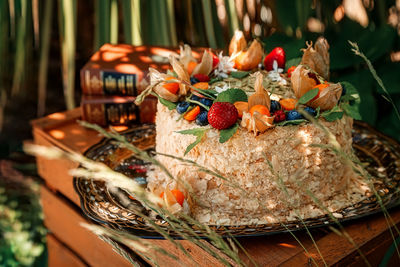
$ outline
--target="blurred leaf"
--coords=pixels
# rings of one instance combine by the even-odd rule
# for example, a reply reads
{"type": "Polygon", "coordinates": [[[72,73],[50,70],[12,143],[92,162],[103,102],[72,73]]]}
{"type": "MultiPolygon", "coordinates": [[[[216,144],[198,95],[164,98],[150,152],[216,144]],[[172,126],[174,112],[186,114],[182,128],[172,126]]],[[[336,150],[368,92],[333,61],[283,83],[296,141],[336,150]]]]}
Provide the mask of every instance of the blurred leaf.
{"type": "Polygon", "coordinates": [[[21,1],[15,1],[15,4],[20,6],[20,12],[16,12],[16,38],[15,53],[14,68],[12,88],[11,93],[13,97],[19,94],[25,77],[25,71],[26,49],[27,35],[28,35],[27,31],[28,23],[29,23],[28,18],[28,12],[30,5],[31,1],[19,0],[21,1]]]}
{"type": "Polygon", "coordinates": [[[46,93],[48,66],[50,45],[51,29],[52,22],[53,4],[54,0],[46,0],[44,4],[44,9],[42,22],[41,27],[42,27],[41,31],[40,50],[39,70],[38,77],[38,102],[37,113],[38,117],[42,117],[45,113],[46,101],[46,93]]]}
{"type": "Polygon", "coordinates": [[[303,29],[310,14],[312,10],[311,7],[311,0],[297,0],[293,2],[291,1],[275,1],[278,20],[286,34],[291,35],[295,32],[297,28],[303,29]]]}
{"type": "Polygon", "coordinates": [[[110,41],[110,0],[95,0],[95,26],[94,49],[97,50],[105,43],[111,42],[110,41]]]}
{"type": "Polygon", "coordinates": [[[376,86],[371,75],[367,69],[362,69],[362,70],[352,73],[345,75],[340,76],[340,77],[335,79],[335,82],[341,81],[345,81],[351,83],[357,89],[360,96],[361,102],[359,108],[360,113],[363,121],[364,121],[374,126],[377,118],[377,104],[375,99],[373,95],[373,91],[376,86]]]}
{"type": "Polygon", "coordinates": [[[400,130],[400,124],[397,117],[397,116],[393,109],[389,114],[387,114],[378,120],[377,125],[377,129],[390,136],[397,140],[399,143],[400,141],[400,134],[399,136],[400,130]]]}
{"type": "Polygon", "coordinates": [[[61,50],[62,68],[63,78],[62,76],[65,101],[67,109],[73,109],[75,106],[74,94],[75,76],[75,64],[76,42],[76,0],[59,0],[59,24],[60,34],[61,50]]]}
{"type": "MultiPolygon", "coordinates": [[[[400,94],[400,62],[393,62],[389,63],[380,65],[378,70],[377,71],[378,74],[381,78],[385,86],[390,94],[400,94]]],[[[378,86],[377,92],[380,94],[384,94],[382,88],[378,86]]]]}
{"type": "Polygon", "coordinates": [[[168,44],[172,46],[176,46],[178,45],[175,20],[174,4],[174,0],[167,0],[166,7],[167,5],[167,11],[166,9],[168,20],[168,25],[170,37],[170,44],[168,44]]]}
{"type": "Polygon", "coordinates": [[[203,19],[205,27],[208,43],[211,48],[217,48],[217,41],[215,37],[214,26],[213,18],[212,13],[212,9],[211,5],[210,0],[202,0],[202,5],[203,15],[204,19],[203,19]]]}
{"type": "Polygon", "coordinates": [[[118,4],[117,0],[111,0],[110,5],[110,43],[113,44],[117,44],[118,42],[118,4]]]}
{"type": "MultiPolygon", "coordinates": [[[[351,47],[348,43],[348,40],[358,43],[361,51],[373,62],[389,52],[393,45],[396,35],[394,29],[389,26],[384,26],[373,31],[369,29],[364,29],[360,31],[355,31],[353,36],[339,35],[337,39],[331,41],[330,49],[331,67],[332,70],[347,68],[358,64],[362,62],[362,60],[351,52],[351,47]]],[[[349,30],[345,32],[351,31],[349,30]]]]}
{"type": "Polygon", "coordinates": [[[228,22],[230,30],[230,36],[234,36],[233,35],[235,31],[236,30],[240,29],[239,24],[239,19],[236,11],[235,2],[234,0],[225,0],[225,5],[227,10],[228,18],[228,22]]]}

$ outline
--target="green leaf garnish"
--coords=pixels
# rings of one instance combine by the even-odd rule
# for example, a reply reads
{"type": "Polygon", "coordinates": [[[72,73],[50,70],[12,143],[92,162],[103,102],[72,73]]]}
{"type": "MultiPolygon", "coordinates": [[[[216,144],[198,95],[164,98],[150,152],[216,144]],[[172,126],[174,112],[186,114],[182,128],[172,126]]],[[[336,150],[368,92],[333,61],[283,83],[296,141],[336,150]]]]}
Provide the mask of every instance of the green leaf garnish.
{"type": "Polygon", "coordinates": [[[321,116],[326,119],[326,120],[331,122],[342,118],[344,113],[339,107],[340,106],[336,106],[330,110],[324,111],[326,112],[321,113],[321,116]]]}
{"type": "Polygon", "coordinates": [[[223,80],[223,78],[218,76],[219,77],[212,78],[209,82],[210,85],[216,82],[223,80]]]}
{"type": "Polygon", "coordinates": [[[341,107],[346,115],[352,117],[352,118],[357,120],[361,120],[362,118],[359,111],[359,106],[357,104],[351,105],[350,104],[346,102],[347,103],[341,103],[340,107],[341,107]]]}
{"type": "Polygon", "coordinates": [[[360,97],[360,96],[357,89],[350,83],[348,82],[341,82],[339,83],[343,86],[342,87],[346,88],[346,94],[341,97],[340,101],[344,102],[347,101],[354,101],[358,104],[361,102],[360,97]]]}
{"type": "Polygon", "coordinates": [[[298,125],[305,122],[308,122],[308,120],[304,119],[300,119],[296,120],[287,120],[280,122],[274,125],[280,126],[291,125],[298,125]]]}
{"type": "Polygon", "coordinates": [[[296,105],[303,104],[305,104],[314,98],[318,94],[319,90],[318,88],[315,88],[311,90],[306,93],[302,96],[301,96],[296,105]]]}
{"type": "Polygon", "coordinates": [[[234,78],[241,79],[249,75],[250,72],[244,71],[234,71],[236,72],[232,72],[231,71],[230,76],[234,78]]]}
{"type": "Polygon", "coordinates": [[[234,103],[238,101],[242,101],[247,102],[248,98],[246,94],[243,90],[234,88],[233,89],[229,89],[220,93],[217,97],[215,101],[218,102],[228,102],[233,104],[234,103]]]}
{"type": "Polygon", "coordinates": [[[193,135],[197,137],[196,140],[187,147],[184,154],[186,157],[186,154],[192,150],[196,145],[200,143],[205,134],[208,129],[209,128],[193,128],[195,129],[191,129],[179,131],[176,133],[193,135]]]}
{"type": "Polygon", "coordinates": [[[215,99],[218,93],[217,91],[210,89],[204,89],[192,88],[193,90],[206,97],[213,99],[215,99]]]}
{"type": "Polygon", "coordinates": [[[231,127],[226,129],[220,130],[220,135],[219,142],[222,143],[226,142],[227,141],[237,132],[239,125],[240,124],[236,123],[231,127]]]}
{"type": "Polygon", "coordinates": [[[164,105],[170,110],[172,110],[176,108],[177,104],[167,100],[159,96],[158,94],[152,93],[152,95],[156,96],[160,102],[160,103],[164,105]]]}

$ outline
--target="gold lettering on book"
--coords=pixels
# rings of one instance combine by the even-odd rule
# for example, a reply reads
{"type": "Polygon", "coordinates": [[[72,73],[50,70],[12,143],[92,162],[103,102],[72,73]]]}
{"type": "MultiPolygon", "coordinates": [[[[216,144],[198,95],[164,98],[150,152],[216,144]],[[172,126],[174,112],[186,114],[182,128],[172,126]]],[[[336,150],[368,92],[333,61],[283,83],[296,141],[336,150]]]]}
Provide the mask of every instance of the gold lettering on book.
{"type": "Polygon", "coordinates": [[[126,88],[128,95],[135,95],[134,92],[135,85],[134,84],[134,80],[136,80],[134,76],[135,75],[128,75],[126,79],[126,88]]]}
{"type": "Polygon", "coordinates": [[[85,73],[85,80],[86,88],[88,89],[89,93],[92,91],[96,92],[97,94],[100,90],[101,93],[101,87],[103,86],[102,84],[102,80],[99,80],[96,75],[93,75],[91,78],[91,73],[88,69],[85,73]]]}
{"type": "Polygon", "coordinates": [[[126,94],[125,87],[125,76],[121,76],[117,81],[119,92],[123,94],[124,95],[126,94]]]}
{"type": "Polygon", "coordinates": [[[104,87],[108,89],[106,90],[112,93],[116,93],[115,92],[117,88],[117,84],[116,79],[109,75],[105,79],[105,85],[104,87]]]}

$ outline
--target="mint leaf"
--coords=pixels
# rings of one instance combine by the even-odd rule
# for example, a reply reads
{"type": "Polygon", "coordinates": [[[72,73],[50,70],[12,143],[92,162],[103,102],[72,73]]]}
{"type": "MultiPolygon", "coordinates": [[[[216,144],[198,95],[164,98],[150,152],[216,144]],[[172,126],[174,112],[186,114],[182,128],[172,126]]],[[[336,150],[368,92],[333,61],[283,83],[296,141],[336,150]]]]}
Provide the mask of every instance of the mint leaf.
{"type": "Polygon", "coordinates": [[[152,93],[152,95],[156,96],[160,102],[162,104],[168,108],[170,110],[172,110],[176,108],[177,104],[167,100],[154,93],[152,93]]]}
{"type": "Polygon", "coordinates": [[[320,115],[328,121],[331,122],[342,118],[344,113],[339,107],[340,106],[336,106],[330,110],[324,112],[320,115]]]}
{"type": "Polygon", "coordinates": [[[320,89],[316,88],[314,89],[313,89],[309,91],[302,96],[300,98],[297,103],[297,105],[301,104],[305,104],[314,98],[318,94],[319,90],[320,89]]]}
{"type": "Polygon", "coordinates": [[[237,132],[239,125],[240,124],[236,123],[231,127],[227,129],[221,130],[220,131],[220,135],[219,142],[222,143],[223,143],[227,141],[237,132]]]}
{"type": "Polygon", "coordinates": [[[187,147],[184,154],[186,156],[196,145],[200,143],[205,134],[208,129],[206,128],[193,128],[195,129],[191,129],[179,131],[176,133],[184,134],[188,134],[193,135],[197,137],[196,140],[187,147]]]}
{"type": "Polygon", "coordinates": [[[361,102],[359,93],[358,92],[358,91],[351,83],[347,82],[340,82],[341,86],[346,89],[346,94],[342,96],[340,100],[343,102],[352,100],[356,102],[356,104],[359,104],[361,102]]]}
{"type": "Polygon", "coordinates": [[[230,73],[231,77],[239,79],[241,79],[249,75],[250,72],[244,71],[234,71],[236,72],[232,72],[230,73]]]}
{"type": "Polygon", "coordinates": [[[228,89],[228,90],[221,92],[217,97],[215,101],[216,102],[228,102],[233,104],[234,103],[238,101],[242,101],[247,102],[248,98],[246,94],[243,90],[239,89],[228,89]]]}
{"type": "Polygon", "coordinates": [[[343,110],[346,115],[352,117],[352,118],[357,120],[361,120],[362,118],[359,112],[359,108],[357,104],[351,105],[348,103],[342,103],[340,106],[343,110]]]}

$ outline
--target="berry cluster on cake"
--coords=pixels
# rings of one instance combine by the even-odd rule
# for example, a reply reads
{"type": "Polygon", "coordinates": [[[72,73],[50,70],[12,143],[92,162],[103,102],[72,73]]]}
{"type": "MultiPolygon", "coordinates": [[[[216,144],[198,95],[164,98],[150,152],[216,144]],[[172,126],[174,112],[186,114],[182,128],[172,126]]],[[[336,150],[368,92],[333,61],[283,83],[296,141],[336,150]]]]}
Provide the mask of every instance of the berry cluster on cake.
{"type": "Polygon", "coordinates": [[[305,218],[316,217],[326,213],[322,205],[332,212],[358,202],[363,199],[368,188],[366,184],[342,158],[329,147],[333,146],[353,157],[351,133],[353,118],[360,119],[357,110],[358,94],[350,83],[333,83],[329,81],[329,45],[325,39],[319,38],[315,44],[308,43],[298,64],[286,67],[285,51],[278,46],[264,57],[264,48],[258,40],[253,40],[249,46],[242,32],[236,32],[229,46],[229,55],[215,54],[210,50],[205,51],[200,62],[193,57],[189,46],[182,47],[179,57],[169,57],[173,70],[164,74],[150,68],[151,85],[137,98],[138,103],[147,95],[152,94],[159,98],[156,120],[156,145],[157,159],[174,175],[172,179],[156,167],[147,175],[148,190],[162,197],[167,208],[173,212],[186,212],[202,223],[232,225],[266,223],[295,220],[299,217],[305,218]],[[197,164],[190,164],[177,158],[184,158],[197,164]],[[318,205],[312,198],[319,199],[318,205]]]}

